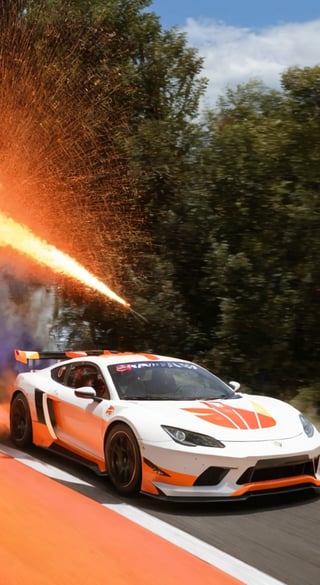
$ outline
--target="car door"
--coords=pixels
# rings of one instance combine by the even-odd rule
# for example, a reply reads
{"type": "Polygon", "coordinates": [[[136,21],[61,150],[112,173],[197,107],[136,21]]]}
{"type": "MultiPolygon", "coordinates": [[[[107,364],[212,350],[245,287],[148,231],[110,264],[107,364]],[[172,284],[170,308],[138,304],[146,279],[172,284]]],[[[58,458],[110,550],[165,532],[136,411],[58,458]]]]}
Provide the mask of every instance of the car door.
{"type": "Polygon", "coordinates": [[[95,364],[81,363],[77,362],[66,367],[61,381],[51,396],[51,415],[54,422],[54,431],[60,444],[85,457],[92,459],[104,460],[104,446],[103,441],[106,425],[103,415],[108,407],[108,398],[107,387],[101,372],[95,364]],[[94,398],[81,396],[80,388],[93,385],[93,381],[90,382],[90,377],[104,381],[106,392],[105,398],[98,397],[94,398]]]}

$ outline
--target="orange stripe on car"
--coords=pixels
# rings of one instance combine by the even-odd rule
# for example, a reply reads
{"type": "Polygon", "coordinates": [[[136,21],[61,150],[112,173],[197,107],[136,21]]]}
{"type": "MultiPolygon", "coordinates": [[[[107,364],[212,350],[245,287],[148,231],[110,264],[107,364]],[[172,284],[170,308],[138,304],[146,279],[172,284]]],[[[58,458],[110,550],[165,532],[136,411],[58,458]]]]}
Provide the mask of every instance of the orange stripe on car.
{"type": "Polygon", "coordinates": [[[215,412],[220,414],[233,423],[233,426],[239,429],[247,429],[248,425],[243,418],[239,414],[236,410],[225,405],[220,402],[216,401],[214,404],[209,402],[205,402],[206,405],[215,412]]]}
{"type": "Polygon", "coordinates": [[[255,410],[260,423],[263,428],[267,426],[274,426],[276,423],[275,419],[273,419],[268,411],[258,403],[251,401],[251,403],[253,406],[255,410]],[[265,424],[268,420],[269,424],[267,425],[265,424]],[[273,424],[271,424],[271,421],[273,421],[273,424]]]}
{"type": "Polygon", "coordinates": [[[158,490],[154,487],[153,482],[161,481],[170,485],[177,485],[187,487],[192,487],[197,477],[198,476],[181,473],[153,465],[151,461],[147,463],[144,458],[142,461],[142,481],[141,490],[153,494],[157,494],[158,490]]]}
{"type": "Polygon", "coordinates": [[[271,480],[257,482],[245,484],[238,490],[237,490],[230,495],[233,497],[238,497],[248,492],[254,491],[271,490],[294,486],[296,485],[311,484],[320,487],[320,481],[311,476],[307,475],[271,480]]]}
{"type": "Polygon", "coordinates": [[[182,409],[194,414],[199,417],[213,424],[220,426],[232,428],[241,428],[236,423],[222,412],[214,409],[212,407],[208,408],[201,408],[203,409],[195,408],[190,408],[182,409]]]}
{"type": "Polygon", "coordinates": [[[37,421],[33,421],[32,423],[33,439],[34,443],[38,446],[45,447],[49,447],[53,442],[53,438],[48,430],[48,429],[45,423],[41,423],[37,421]]]}
{"type": "Polygon", "coordinates": [[[246,409],[237,409],[218,402],[213,403],[203,402],[208,408],[190,408],[182,409],[194,414],[210,423],[225,427],[245,430],[250,429],[267,428],[275,425],[276,423],[275,419],[269,415],[266,411],[262,412],[253,411],[246,409]]]}
{"type": "Polygon", "coordinates": [[[152,354],[138,352],[140,353],[132,352],[117,352],[110,350],[103,350],[103,351],[99,357],[122,356],[131,356],[135,355],[147,358],[149,360],[160,360],[159,356],[152,354]]]}

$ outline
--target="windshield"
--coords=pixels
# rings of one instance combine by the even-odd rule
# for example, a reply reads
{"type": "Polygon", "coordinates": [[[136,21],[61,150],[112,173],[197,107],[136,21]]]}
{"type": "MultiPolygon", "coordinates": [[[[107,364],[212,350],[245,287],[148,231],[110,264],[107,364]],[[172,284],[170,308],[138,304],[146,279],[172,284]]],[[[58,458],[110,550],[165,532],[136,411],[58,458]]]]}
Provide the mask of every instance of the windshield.
{"type": "Polygon", "coordinates": [[[207,400],[231,398],[235,397],[234,393],[225,383],[205,369],[192,363],[164,361],[154,362],[136,362],[116,364],[108,368],[120,398],[132,400],[207,400]]]}

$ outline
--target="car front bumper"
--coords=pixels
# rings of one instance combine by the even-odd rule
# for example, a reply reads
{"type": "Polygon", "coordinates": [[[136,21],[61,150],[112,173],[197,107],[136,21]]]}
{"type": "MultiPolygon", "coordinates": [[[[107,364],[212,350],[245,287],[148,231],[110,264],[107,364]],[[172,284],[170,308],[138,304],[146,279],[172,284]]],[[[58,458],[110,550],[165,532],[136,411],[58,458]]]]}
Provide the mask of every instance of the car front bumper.
{"type": "Polygon", "coordinates": [[[172,499],[191,500],[199,500],[245,499],[252,495],[260,495],[268,493],[277,493],[307,489],[320,490],[320,448],[319,439],[300,436],[296,438],[279,441],[264,441],[252,443],[228,443],[224,449],[209,449],[201,448],[187,449],[178,445],[173,449],[158,445],[144,445],[142,491],[151,495],[172,499]]]}

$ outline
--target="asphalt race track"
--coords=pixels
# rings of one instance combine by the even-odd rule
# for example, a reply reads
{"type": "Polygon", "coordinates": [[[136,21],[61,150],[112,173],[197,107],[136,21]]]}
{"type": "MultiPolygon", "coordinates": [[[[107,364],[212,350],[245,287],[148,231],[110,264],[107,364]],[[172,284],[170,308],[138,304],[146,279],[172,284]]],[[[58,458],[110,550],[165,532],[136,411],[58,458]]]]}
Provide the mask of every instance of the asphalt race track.
{"type": "Polygon", "coordinates": [[[1,567],[8,567],[8,574],[1,585],[17,585],[20,581],[27,585],[54,585],[66,582],[70,585],[99,585],[106,582],[125,585],[168,583],[230,585],[314,585],[319,582],[320,566],[319,544],[320,540],[320,498],[304,494],[251,500],[245,503],[207,504],[171,504],[140,496],[133,500],[119,498],[113,491],[106,478],[97,476],[90,470],[40,449],[34,448],[26,453],[18,452],[5,437],[0,447],[0,508],[1,524],[0,555],[1,567]],[[68,571],[68,581],[60,576],[68,571]],[[34,566],[40,557],[43,564],[34,566]],[[80,569],[76,571],[77,561],[80,569]],[[32,567],[36,572],[31,575],[32,567]]]}

